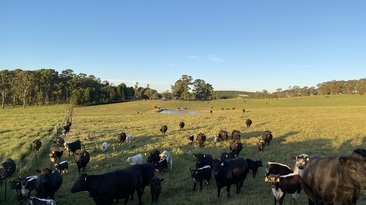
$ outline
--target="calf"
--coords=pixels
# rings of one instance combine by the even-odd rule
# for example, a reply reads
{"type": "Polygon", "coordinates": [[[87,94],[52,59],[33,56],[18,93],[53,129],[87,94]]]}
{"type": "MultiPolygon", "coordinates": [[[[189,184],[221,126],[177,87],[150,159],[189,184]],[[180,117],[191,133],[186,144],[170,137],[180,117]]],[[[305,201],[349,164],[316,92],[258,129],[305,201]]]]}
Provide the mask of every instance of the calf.
{"type": "Polygon", "coordinates": [[[257,171],[259,167],[263,167],[263,164],[261,160],[257,160],[255,161],[248,158],[246,158],[246,161],[248,165],[248,169],[252,170],[253,178],[255,178],[257,171]]]}
{"type": "Polygon", "coordinates": [[[171,172],[172,169],[172,158],[170,154],[167,150],[164,150],[159,156],[161,160],[164,159],[166,159],[168,163],[168,166],[171,172]]]}
{"type": "Polygon", "coordinates": [[[239,154],[241,151],[243,147],[242,143],[238,140],[233,140],[230,144],[230,149],[233,153],[234,155],[239,156],[239,154]]]}
{"type": "Polygon", "coordinates": [[[293,161],[293,172],[296,174],[300,174],[298,175],[302,176],[303,172],[304,169],[306,164],[310,159],[310,157],[306,154],[300,154],[300,155],[292,157],[293,161]]]}
{"type": "Polygon", "coordinates": [[[201,133],[199,133],[196,138],[196,140],[199,145],[200,146],[204,146],[205,140],[206,142],[206,138],[205,134],[201,133]]]}
{"type": "Polygon", "coordinates": [[[224,130],[220,130],[218,136],[219,139],[221,139],[221,141],[225,141],[229,140],[228,132],[224,130]]]}
{"type": "Polygon", "coordinates": [[[345,156],[337,157],[314,157],[307,163],[302,175],[302,186],[308,198],[309,205],[312,204],[356,204],[361,191],[366,191],[366,158],[357,153],[353,153],[345,158],[345,156]]]}
{"type": "Polygon", "coordinates": [[[71,122],[67,122],[65,126],[63,127],[62,134],[65,135],[70,131],[70,128],[72,124],[71,122]]]}
{"type": "Polygon", "coordinates": [[[260,139],[258,145],[258,147],[259,151],[263,151],[264,150],[265,142],[263,139],[260,139]]]}
{"type": "Polygon", "coordinates": [[[299,197],[300,193],[302,189],[301,180],[301,176],[297,174],[291,173],[292,174],[284,175],[279,176],[281,175],[270,174],[265,176],[265,182],[268,182],[271,186],[274,197],[275,204],[277,204],[282,205],[285,197],[286,193],[292,194],[296,202],[299,197]]]}
{"type": "Polygon", "coordinates": [[[108,148],[108,143],[107,142],[103,142],[101,148],[102,152],[105,152],[108,148]]]}
{"type": "Polygon", "coordinates": [[[220,197],[220,189],[226,186],[227,188],[227,196],[230,197],[230,192],[231,184],[236,184],[236,189],[237,187],[236,194],[240,193],[241,188],[247,176],[248,170],[248,166],[246,162],[243,158],[236,158],[228,160],[227,159],[224,163],[216,159],[213,162],[213,169],[216,183],[217,187],[217,197],[220,197]]]}
{"type": "Polygon", "coordinates": [[[54,195],[56,191],[58,191],[61,186],[62,182],[62,178],[61,174],[57,171],[51,172],[53,171],[47,168],[46,168],[41,170],[37,169],[36,171],[41,174],[37,177],[36,183],[36,187],[37,197],[42,198],[46,198],[51,197],[49,198],[54,199],[54,195]]]}
{"type": "Polygon", "coordinates": [[[196,153],[198,154],[193,154],[196,158],[196,168],[200,168],[205,166],[208,165],[212,167],[213,163],[213,159],[212,155],[208,154],[196,153]]]}
{"type": "Polygon", "coordinates": [[[16,169],[16,163],[10,158],[9,158],[4,161],[0,163],[0,180],[3,180],[13,175],[16,169]]]}
{"type": "Polygon", "coordinates": [[[182,130],[184,128],[185,124],[182,120],[179,124],[180,130],[182,130]]]}
{"type": "Polygon", "coordinates": [[[152,177],[152,178],[150,182],[150,188],[152,200],[152,204],[155,200],[155,202],[158,202],[158,198],[160,194],[161,190],[161,182],[165,180],[163,179],[161,179],[156,176],[152,177]]]}
{"type": "Polygon", "coordinates": [[[61,137],[56,137],[55,141],[53,142],[61,146],[62,147],[64,147],[64,139],[61,137]]]}
{"type": "Polygon", "coordinates": [[[19,177],[19,179],[11,181],[10,183],[11,185],[11,189],[13,189],[16,193],[17,199],[18,201],[22,200],[23,197],[21,191],[21,180],[19,177]]]}
{"type": "Polygon", "coordinates": [[[35,197],[30,197],[28,200],[26,205],[56,205],[56,202],[52,199],[43,199],[35,197]]]}
{"type": "Polygon", "coordinates": [[[142,154],[137,154],[137,155],[130,157],[127,158],[127,162],[131,164],[131,165],[140,164],[142,163],[142,154]]]}
{"type": "Polygon", "coordinates": [[[190,135],[188,138],[188,142],[192,144],[194,140],[194,135],[190,135]]]}
{"type": "Polygon", "coordinates": [[[21,191],[22,196],[25,197],[29,198],[32,192],[32,191],[36,189],[36,182],[38,178],[38,176],[34,175],[36,176],[29,176],[25,178],[20,179],[21,191]]]}
{"type": "Polygon", "coordinates": [[[240,141],[241,136],[241,132],[238,130],[233,130],[232,133],[232,140],[235,140],[240,141]]]}
{"type": "Polygon", "coordinates": [[[272,132],[267,130],[268,131],[263,132],[261,136],[262,138],[263,141],[264,139],[264,144],[268,146],[269,146],[270,143],[273,137],[272,132]]]}
{"type": "Polygon", "coordinates": [[[130,135],[128,137],[127,135],[126,143],[132,143],[133,141],[133,137],[134,136],[130,135]]]}
{"type": "Polygon", "coordinates": [[[157,163],[160,159],[160,151],[159,151],[156,149],[153,150],[148,153],[146,153],[144,154],[148,157],[146,159],[147,163],[157,163]]]}
{"type": "Polygon", "coordinates": [[[160,132],[164,135],[165,135],[168,128],[166,125],[164,125],[160,128],[160,132]]]}
{"type": "Polygon", "coordinates": [[[87,164],[88,164],[90,160],[90,156],[89,152],[88,152],[85,150],[81,150],[81,152],[79,153],[76,152],[75,155],[75,162],[77,163],[78,171],[79,175],[80,174],[80,170],[82,167],[83,171],[84,172],[85,172],[85,168],[87,164]]]}
{"type": "Polygon", "coordinates": [[[61,173],[63,174],[64,173],[68,172],[68,163],[67,161],[63,161],[57,164],[55,164],[55,169],[61,173]]]}
{"type": "Polygon", "coordinates": [[[127,137],[125,132],[122,132],[118,134],[118,143],[121,144],[125,142],[126,138],[127,137]]]}
{"type": "MultiPolygon", "coordinates": [[[[82,145],[80,140],[75,140],[77,141],[71,142],[67,141],[64,145],[66,149],[69,153],[69,157],[70,155],[70,150],[72,153],[73,156],[76,151],[77,150],[81,150],[81,147],[82,145]]],[[[83,144],[83,146],[85,150],[85,146],[83,144]]]]}
{"type": "Polygon", "coordinates": [[[279,175],[286,175],[292,173],[293,173],[292,169],[288,166],[287,165],[275,162],[267,162],[266,169],[266,175],[272,174],[279,175]]]}
{"type": "Polygon", "coordinates": [[[193,190],[194,191],[195,191],[196,185],[198,182],[200,185],[200,190],[202,190],[202,183],[204,180],[207,185],[208,185],[212,175],[212,170],[211,166],[207,165],[206,166],[199,168],[194,169],[190,168],[191,175],[191,179],[192,177],[194,183],[193,190]]]}
{"type": "Polygon", "coordinates": [[[55,143],[51,145],[50,150],[49,156],[50,158],[51,164],[53,164],[57,162],[58,161],[60,161],[64,151],[66,150],[62,145],[55,143]]]}
{"type": "Polygon", "coordinates": [[[252,124],[252,120],[251,119],[247,119],[246,121],[246,125],[248,129],[252,124]]]}
{"type": "Polygon", "coordinates": [[[153,163],[155,170],[155,171],[160,172],[166,171],[168,168],[168,163],[167,159],[161,159],[161,160],[155,163],[153,163]]]}
{"type": "Polygon", "coordinates": [[[42,146],[42,142],[38,139],[36,139],[32,142],[31,147],[32,151],[34,152],[38,151],[41,147],[42,146]]]}

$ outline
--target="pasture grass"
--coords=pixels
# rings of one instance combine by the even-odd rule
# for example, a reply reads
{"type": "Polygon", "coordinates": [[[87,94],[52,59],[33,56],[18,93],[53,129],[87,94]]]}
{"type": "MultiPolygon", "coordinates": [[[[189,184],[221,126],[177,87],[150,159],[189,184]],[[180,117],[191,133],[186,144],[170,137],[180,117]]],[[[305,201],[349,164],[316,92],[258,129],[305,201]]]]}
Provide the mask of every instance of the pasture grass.
{"type": "MultiPolygon", "coordinates": [[[[127,157],[146,152],[155,148],[170,151],[173,158],[173,170],[155,174],[165,179],[162,183],[162,191],[157,204],[259,204],[273,204],[272,191],[264,181],[265,168],[260,168],[255,179],[249,173],[240,194],[235,195],[236,187],[231,187],[231,198],[226,198],[226,188],[221,189],[221,195],[218,199],[214,176],[208,186],[204,185],[203,191],[192,191],[193,183],[190,177],[189,168],[195,166],[194,153],[208,153],[219,159],[222,152],[229,151],[229,142],[212,142],[211,137],[222,129],[229,131],[236,129],[241,131],[244,148],[240,154],[242,158],[261,159],[264,165],[269,161],[280,162],[291,166],[291,157],[303,153],[314,155],[334,156],[349,155],[357,147],[365,148],[366,136],[365,118],[366,114],[366,96],[319,96],[279,99],[237,99],[206,101],[174,101],[149,100],[85,107],[77,107],[73,109],[71,130],[64,139],[72,141],[80,139],[91,155],[91,160],[86,169],[87,174],[99,174],[129,166],[126,162],[127,157]],[[274,138],[269,147],[265,147],[263,152],[258,152],[257,143],[264,130],[272,130],[274,138]],[[188,135],[196,135],[202,131],[208,138],[204,147],[188,143],[188,135]],[[157,107],[164,109],[186,109],[200,112],[200,114],[160,114],[157,107]],[[121,145],[117,143],[117,134],[123,131],[128,135],[133,135],[134,142],[121,145]],[[104,154],[101,150],[101,144],[105,141],[109,143],[109,149],[104,154]],[[168,126],[167,134],[163,137],[159,130],[164,124],[168,126]],[[244,121],[250,117],[254,124],[248,129],[244,121]],[[186,125],[183,130],[179,130],[179,121],[184,121],[186,125]],[[247,110],[243,114],[242,109],[247,110]]],[[[3,121],[0,131],[0,159],[13,158],[23,169],[17,171],[12,178],[33,175],[36,168],[44,168],[50,166],[48,154],[50,144],[55,137],[53,131],[55,124],[63,125],[69,110],[68,105],[53,105],[55,106],[6,109],[0,111],[3,121]],[[30,154],[30,143],[36,138],[40,138],[43,144],[42,148],[37,155],[37,163],[34,154],[30,154]]],[[[72,157],[65,153],[61,159],[69,161],[69,173],[63,174],[63,184],[54,197],[58,204],[95,204],[86,192],[72,194],[70,190],[78,176],[77,167],[72,157]]],[[[7,202],[4,201],[4,184],[0,181],[0,204],[17,204],[14,191],[8,188],[7,202]]],[[[146,187],[143,197],[144,204],[151,204],[150,189],[146,187]]],[[[307,204],[307,200],[303,192],[299,204],[307,204]]],[[[284,204],[292,203],[292,196],[287,194],[284,204]]],[[[363,194],[357,204],[365,204],[366,200],[363,194]]],[[[128,204],[137,204],[137,196],[128,204]]]]}

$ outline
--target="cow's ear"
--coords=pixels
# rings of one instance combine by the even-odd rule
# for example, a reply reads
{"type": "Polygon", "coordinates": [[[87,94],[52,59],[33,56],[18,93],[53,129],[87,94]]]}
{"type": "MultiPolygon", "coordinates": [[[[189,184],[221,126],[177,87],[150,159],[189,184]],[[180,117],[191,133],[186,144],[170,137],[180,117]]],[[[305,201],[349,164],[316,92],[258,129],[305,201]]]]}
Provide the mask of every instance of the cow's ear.
{"type": "Polygon", "coordinates": [[[347,157],[340,157],[339,160],[340,164],[343,165],[347,164],[347,157]]]}
{"type": "Polygon", "coordinates": [[[204,157],[206,157],[205,153],[203,156],[204,157]]]}
{"type": "Polygon", "coordinates": [[[223,166],[224,166],[224,162],[221,162],[220,165],[223,166]]]}
{"type": "Polygon", "coordinates": [[[268,176],[265,176],[264,181],[267,183],[269,180],[268,176]]]}
{"type": "Polygon", "coordinates": [[[276,182],[280,182],[280,176],[277,176],[276,178],[276,182]]]}

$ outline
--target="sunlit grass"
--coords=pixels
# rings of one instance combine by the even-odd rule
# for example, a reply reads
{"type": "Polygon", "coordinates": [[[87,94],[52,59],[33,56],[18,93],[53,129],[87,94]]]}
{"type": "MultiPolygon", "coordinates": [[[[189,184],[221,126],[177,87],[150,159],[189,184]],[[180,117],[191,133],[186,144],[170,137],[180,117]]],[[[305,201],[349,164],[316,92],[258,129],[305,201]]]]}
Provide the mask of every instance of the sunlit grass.
{"type": "MultiPolygon", "coordinates": [[[[222,152],[229,151],[229,142],[212,142],[211,137],[222,129],[227,130],[230,134],[233,129],[241,130],[244,147],[241,156],[245,158],[260,159],[264,162],[275,161],[291,165],[291,157],[297,154],[306,153],[310,155],[349,155],[355,147],[365,147],[366,131],[365,123],[366,105],[366,97],[362,96],[309,97],[280,99],[236,99],[201,102],[189,101],[140,101],[88,107],[76,107],[73,111],[73,122],[70,132],[64,139],[72,141],[80,139],[91,155],[91,160],[86,169],[88,174],[98,174],[117,169],[127,167],[126,158],[156,148],[160,150],[169,150],[173,157],[173,171],[156,174],[164,179],[162,193],[157,204],[273,204],[273,197],[268,185],[263,180],[264,169],[260,169],[257,178],[253,179],[252,174],[248,175],[241,193],[236,196],[234,185],[231,191],[232,197],[227,200],[225,188],[221,190],[220,200],[216,196],[217,192],[213,177],[209,187],[205,186],[202,192],[192,192],[193,183],[189,174],[189,168],[194,166],[193,154],[198,152],[209,153],[218,159],[222,152]],[[257,146],[261,133],[266,130],[272,130],[274,137],[270,146],[265,148],[264,152],[259,152],[257,146]],[[187,139],[190,134],[196,135],[200,132],[205,133],[208,138],[205,146],[200,148],[197,144],[189,144],[187,139]],[[199,111],[200,114],[177,115],[173,114],[161,114],[156,107],[175,110],[183,109],[199,111]],[[134,137],[134,143],[117,145],[117,134],[123,132],[134,137]],[[104,154],[101,150],[101,144],[105,141],[109,143],[109,150],[104,154]],[[162,125],[168,125],[167,134],[163,137],[159,130],[162,125]],[[250,117],[254,124],[248,129],[244,121],[250,117]],[[184,121],[186,125],[183,130],[179,129],[179,121],[184,121]],[[241,109],[247,110],[244,114],[241,109]]],[[[69,110],[69,106],[50,106],[9,109],[0,111],[6,120],[0,130],[0,159],[11,157],[19,164],[23,164],[22,176],[34,175],[35,168],[49,167],[48,153],[50,142],[54,139],[53,130],[56,123],[63,124],[69,110]],[[38,156],[38,164],[34,160],[34,155],[30,154],[30,142],[39,137],[45,144],[38,156]]],[[[87,193],[70,194],[70,189],[77,177],[77,168],[72,157],[64,153],[63,159],[70,161],[70,172],[63,175],[63,184],[55,197],[58,204],[67,204],[71,201],[78,204],[93,204],[87,193]]],[[[145,189],[143,200],[145,204],[151,201],[149,189],[145,189]]],[[[16,202],[14,193],[8,189],[10,201],[16,202]]],[[[291,197],[286,195],[285,204],[291,203],[291,197]]],[[[306,204],[306,198],[302,195],[300,204],[306,204]]],[[[137,204],[135,200],[128,204],[137,204]]],[[[1,196],[0,203],[4,203],[1,196]]],[[[0,194],[4,190],[0,188],[0,194]]]]}

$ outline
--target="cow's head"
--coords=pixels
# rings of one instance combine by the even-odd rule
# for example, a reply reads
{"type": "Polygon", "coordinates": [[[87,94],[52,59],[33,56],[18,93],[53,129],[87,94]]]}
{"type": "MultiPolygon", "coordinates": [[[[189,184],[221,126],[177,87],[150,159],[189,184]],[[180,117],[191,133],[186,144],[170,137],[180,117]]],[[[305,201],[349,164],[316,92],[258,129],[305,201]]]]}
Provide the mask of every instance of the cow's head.
{"type": "Polygon", "coordinates": [[[310,159],[310,157],[306,154],[302,154],[294,157],[291,158],[294,160],[295,166],[297,166],[299,170],[303,170],[304,169],[306,164],[310,159]]]}
{"type": "Polygon", "coordinates": [[[280,181],[281,177],[280,179],[280,175],[271,174],[267,174],[266,176],[265,174],[265,182],[270,184],[271,188],[275,188],[280,181]]]}
{"type": "Polygon", "coordinates": [[[253,162],[253,166],[252,170],[253,178],[257,177],[256,176],[257,171],[259,167],[263,167],[263,164],[261,160],[257,160],[253,162]]]}
{"type": "Polygon", "coordinates": [[[74,193],[82,191],[86,191],[88,186],[88,175],[85,173],[83,173],[83,175],[82,173],[74,184],[71,190],[71,193],[74,193]]]}

